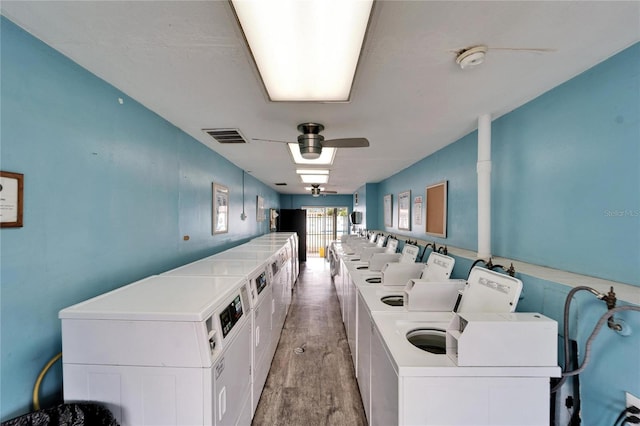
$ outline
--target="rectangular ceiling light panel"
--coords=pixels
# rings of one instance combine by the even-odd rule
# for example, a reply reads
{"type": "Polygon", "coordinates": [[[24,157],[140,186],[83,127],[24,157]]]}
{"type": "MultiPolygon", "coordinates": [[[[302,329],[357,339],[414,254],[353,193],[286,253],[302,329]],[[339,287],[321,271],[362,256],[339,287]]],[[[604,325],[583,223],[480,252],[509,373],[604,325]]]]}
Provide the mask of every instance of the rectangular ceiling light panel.
{"type": "Polygon", "coordinates": [[[332,165],[335,157],[336,148],[323,147],[320,157],[316,159],[306,159],[302,157],[298,143],[289,143],[287,145],[294,162],[294,163],[304,165],[332,165]]]}
{"type": "Polygon", "coordinates": [[[313,175],[311,174],[324,175],[328,175],[330,170],[326,169],[296,169],[296,173],[299,174],[306,174],[313,175]]]}
{"type": "Polygon", "coordinates": [[[328,181],[329,176],[327,175],[300,175],[301,180],[305,183],[310,184],[326,184],[328,181]]]}
{"type": "Polygon", "coordinates": [[[348,101],[374,0],[321,0],[311,1],[289,0],[230,0],[233,6],[270,99],[274,101],[306,101],[341,102],[348,101]]]}

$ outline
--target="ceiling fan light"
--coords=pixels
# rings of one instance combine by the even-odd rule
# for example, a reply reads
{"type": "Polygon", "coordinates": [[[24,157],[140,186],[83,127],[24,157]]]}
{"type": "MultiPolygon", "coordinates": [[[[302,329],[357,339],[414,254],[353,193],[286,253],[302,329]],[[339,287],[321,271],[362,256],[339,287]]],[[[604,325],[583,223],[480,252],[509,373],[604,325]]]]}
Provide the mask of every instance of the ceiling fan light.
{"type": "Polygon", "coordinates": [[[333,164],[334,158],[335,158],[336,148],[323,148],[319,157],[315,159],[309,159],[302,157],[299,143],[289,143],[287,145],[293,161],[297,164],[312,165],[324,165],[324,166],[333,164]]]}
{"type": "Polygon", "coordinates": [[[322,152],[322,147],[320,146],[309,146],[311,145],[303,146],[301,144],[300,149],[300,153],[302,157],[303,158],[307,160],[314,160],[319,158],[322,152]]]}

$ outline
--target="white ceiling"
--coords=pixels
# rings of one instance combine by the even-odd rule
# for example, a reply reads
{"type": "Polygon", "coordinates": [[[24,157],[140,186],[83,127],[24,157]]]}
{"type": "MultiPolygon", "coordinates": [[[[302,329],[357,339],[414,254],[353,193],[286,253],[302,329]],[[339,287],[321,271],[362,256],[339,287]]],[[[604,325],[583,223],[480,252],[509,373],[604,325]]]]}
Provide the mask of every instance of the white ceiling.
{"type": "Polygon", "coordinates": [[[281,193],[304,193],[285,145],[254,141],[246,145],[221,145],[200,130],[204,128],[238,128],[245,137],[296,141],[298,123],[312,121],[325,124],[324,138],[368,137],[370,148],[338,149],[327,189],[348,195],[366,182],[378,182],[475,130],[478,115],[489,112],[495,119],[640,40],[640,1],[376,1],[350,103],[269,103],[228,2],[218,1],[1,1],[2,14],[57,50],[105,80],[281,193]],[[485,63],[478,68],[464,71],[457,67],[453,50],[480,44],[496,47],[556,49],[547,53],[489,50],[485,63]],[[288,182],[286,187],[273,185],[277,182],[288,182]]]}

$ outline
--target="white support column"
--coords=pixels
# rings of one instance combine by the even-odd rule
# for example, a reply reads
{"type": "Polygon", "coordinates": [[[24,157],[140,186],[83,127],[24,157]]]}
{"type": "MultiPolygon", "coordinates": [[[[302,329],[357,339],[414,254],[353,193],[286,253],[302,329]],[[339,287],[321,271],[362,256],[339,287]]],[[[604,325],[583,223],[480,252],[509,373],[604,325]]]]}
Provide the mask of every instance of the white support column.
{"type": "Polygon", "coordinates": [[[491,116],[488,114],[484,114],[478,117],[478,159],[477,163],[478,185],[478,258],[488,260],[491,256],[491,170],[492,166],[491,161],[491,116]]]}

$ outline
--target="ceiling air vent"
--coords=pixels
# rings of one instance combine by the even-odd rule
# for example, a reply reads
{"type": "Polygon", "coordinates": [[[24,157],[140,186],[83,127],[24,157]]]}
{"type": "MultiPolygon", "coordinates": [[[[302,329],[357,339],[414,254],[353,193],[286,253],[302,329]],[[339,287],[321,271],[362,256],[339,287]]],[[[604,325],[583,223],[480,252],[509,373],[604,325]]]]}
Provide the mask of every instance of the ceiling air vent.
{"type": "Polygon", "coordinates": [[[247,143],[243,136],[240,133],[238,129],[233,129],[228,128],[224,129],[203,129],[203,131],[209,135],[217,141],[222,144],[226,144],[247,143]]]}
{"type": "Polygon", "coordinates": [[[277,186],[287,186],[287,183],[283,182],[279,182],[274,184],[277,186]]]}

